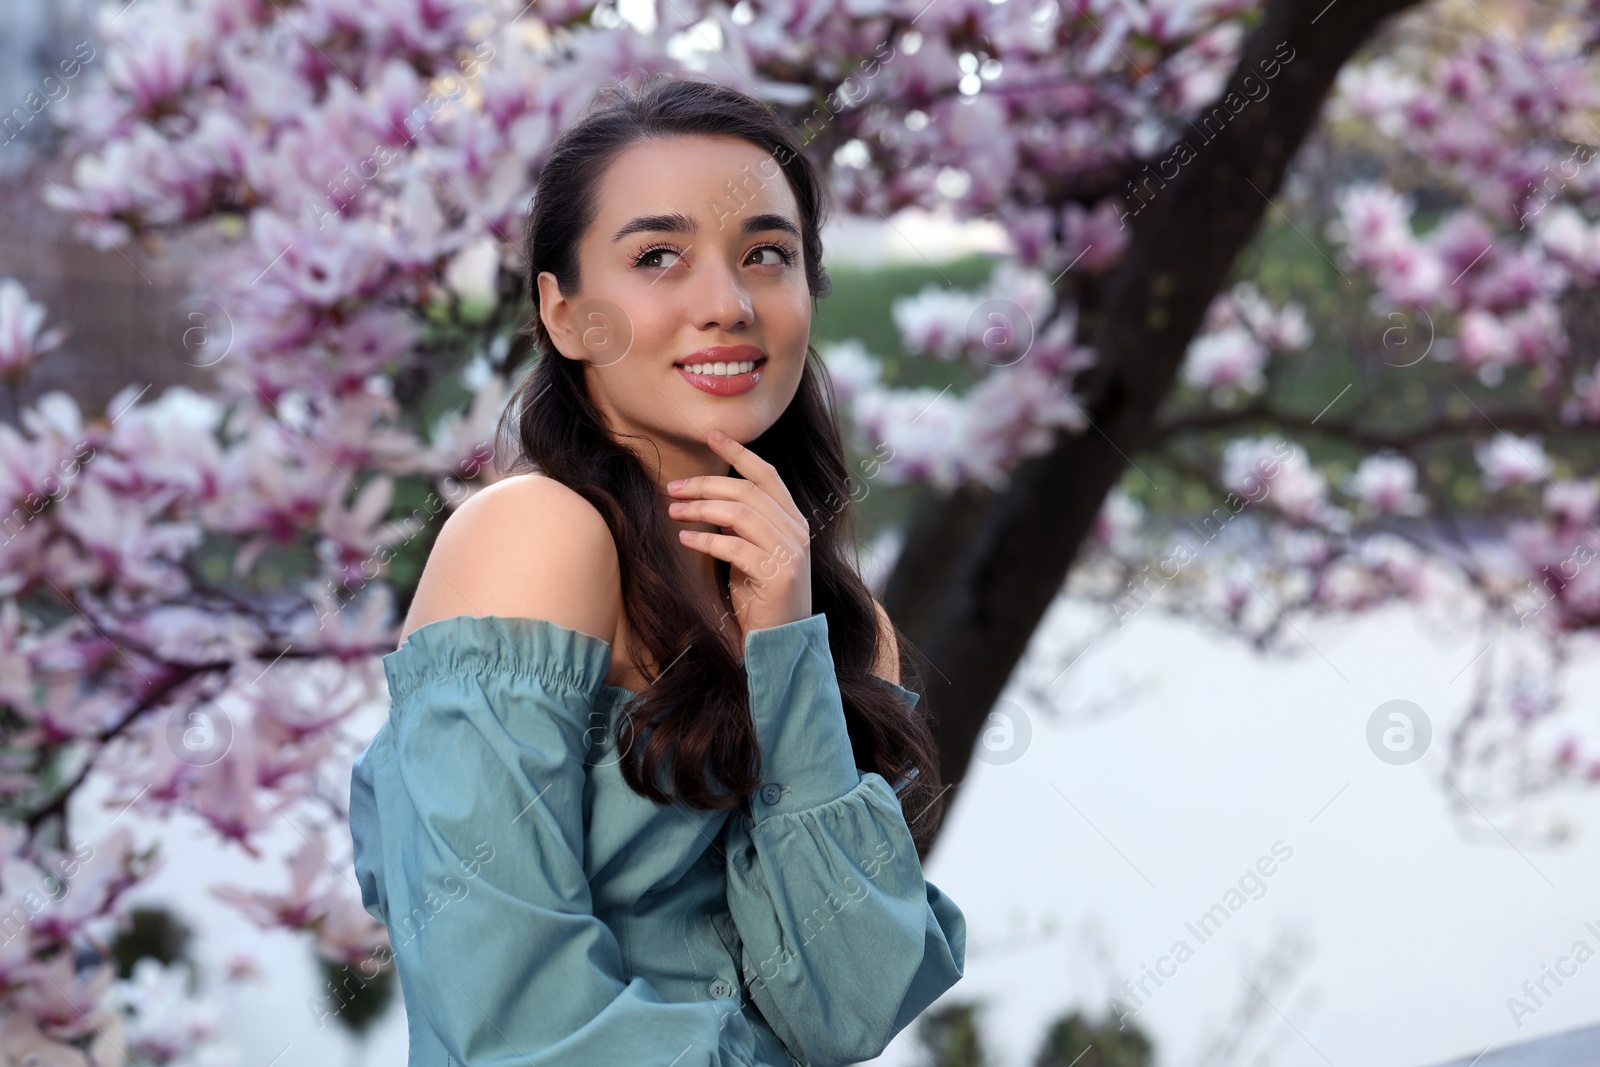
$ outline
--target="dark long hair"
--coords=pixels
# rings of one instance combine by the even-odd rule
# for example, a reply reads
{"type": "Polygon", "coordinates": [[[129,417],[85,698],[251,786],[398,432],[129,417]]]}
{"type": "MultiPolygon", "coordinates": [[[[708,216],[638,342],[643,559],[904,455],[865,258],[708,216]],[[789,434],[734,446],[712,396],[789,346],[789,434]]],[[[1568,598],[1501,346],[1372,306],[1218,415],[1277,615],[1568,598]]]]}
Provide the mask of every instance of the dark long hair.
{"type": "MultiPolygon", "coordinates": [[[[587,391],[582,361],[560,357],[539,315],[538,274],[550,270],[564,295],[580,290],[578,244],[597,214],[597,191],[606,168],[624,150],[644,140],[699,135],[737,137],[770,152],[789,182],[800,209],[804,266],[813,305],[832,288],[822,264],[821,228],[828,207],[825,188],[787,123],[764,103],[735,90],[682,75],[656,73],[636,82],[626,79],[608,85],[551,147],[526,222],[527,289],[535,309],[526,331],[537,357],[502,414],[496,437],[516,442],[504,471],[538,470],[582,495],[605,517],[618,552],[624,612],[642,656],[633,666],[652,681],[619,717],[616,738],[624,778],[636,792],[662,804],[675,799],[700,810],[738,807],[759,785],[759,758],[743,666],[720,636],[717,622],[682,594],[693,584],[659,497],[660,489],[639,457],[608,429],[587,391]],[[673,669],[657,675],[644,664],[673,664],[673,669]],[[664,763],[672,794],[658,787],[664,763]]],[[[854,498],[830,378],[817,352],[810,344],[796,397],[772,426],[746,446],[773,465],[811,527],[812,603],[825,617],[856,766],[895,783],[911,778],[899,797],[920,853],[939,823],[942,790],[929,718],[923,701],[915,709],[874,678],[880,620],[854,558],[860,544],[850,506],[854,498]]],[[[920,690],[898,630],[903,686],[920,690]]],[[[716,559],[718,582],[726,589],[732,568],[716,559]]]]}

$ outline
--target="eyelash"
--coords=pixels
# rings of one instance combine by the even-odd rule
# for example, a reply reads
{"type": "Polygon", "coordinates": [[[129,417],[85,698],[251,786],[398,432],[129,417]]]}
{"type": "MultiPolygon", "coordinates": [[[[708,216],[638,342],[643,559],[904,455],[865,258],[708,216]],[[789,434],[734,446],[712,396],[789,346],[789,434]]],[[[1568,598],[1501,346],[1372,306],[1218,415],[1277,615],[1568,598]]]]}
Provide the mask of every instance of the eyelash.
{"type": "MultiPolygon", "coordinates": [[[[669,251],[682,255],[682,250],[667,244],[659,244],[647,248],[639,252],[635,257],[632,263],[633,268],[639,268],[644,260],[656,252],[669,251]]],[[[754,251],[770,248],[779,252],[785,266],[793,265],[797,257],[797,252],[786,245],[775,243],[760,245],[754,251]]]]}

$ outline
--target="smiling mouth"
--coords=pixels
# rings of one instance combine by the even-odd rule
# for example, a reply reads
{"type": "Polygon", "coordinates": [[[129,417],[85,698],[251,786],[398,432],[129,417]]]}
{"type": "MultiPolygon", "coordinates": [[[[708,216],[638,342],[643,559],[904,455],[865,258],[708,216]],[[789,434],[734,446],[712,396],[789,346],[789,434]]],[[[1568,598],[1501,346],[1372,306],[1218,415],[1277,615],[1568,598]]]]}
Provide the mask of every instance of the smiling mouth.
{"type": "Polygon", "coordinates": [[[716,361],[703,363],[681,362],[673,364],[673,366],[687,371],[715,376],[733,376],[759,369],[768,361],[767,356],[752,360],[721,362],[725,369],[723,375],[717,375],[714,369],[718,364],[716,361]],[[699,367],[698,371],[690,370],[699,367]]]}

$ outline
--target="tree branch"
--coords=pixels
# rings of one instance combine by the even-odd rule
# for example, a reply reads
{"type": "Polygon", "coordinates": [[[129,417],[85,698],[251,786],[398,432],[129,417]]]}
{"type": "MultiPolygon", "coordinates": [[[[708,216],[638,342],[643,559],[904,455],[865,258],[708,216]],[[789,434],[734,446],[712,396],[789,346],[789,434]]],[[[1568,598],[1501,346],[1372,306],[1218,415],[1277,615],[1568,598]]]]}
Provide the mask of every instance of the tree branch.
{"type": "Polygon", "coordinates": [[[1562,424],[1549,409],[1501,408],[1461,417],[1440,415],[1411,427],[1400,429],[1381,429],[1343,420],[1327,420],[1253,405],[1232,411],[1209,410],[1180,416],[1159,424],[1158,431],[1162,440],[1182,434],[1234,429],[1276,428],[1303,434],[1332,437],[1376,451],[1382,449],[1405,450],[1445,438],[1482,435],[1503,431],[1600,438],[1600,426],[1562,424]]]}

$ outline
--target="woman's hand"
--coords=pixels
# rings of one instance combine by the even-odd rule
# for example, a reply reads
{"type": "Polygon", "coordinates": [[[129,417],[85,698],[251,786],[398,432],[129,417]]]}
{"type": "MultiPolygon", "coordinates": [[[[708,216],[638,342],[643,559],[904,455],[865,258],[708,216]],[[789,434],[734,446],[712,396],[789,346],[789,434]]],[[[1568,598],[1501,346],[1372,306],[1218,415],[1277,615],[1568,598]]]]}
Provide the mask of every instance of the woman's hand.
{"type": "Polygon", "coordinates": [[[710,447],[744,477],[698,476],[667,484],[668,492],[678,499],[669,505],[669,515],[676,520],[709,522],[718,526],[722,532],[680,530],[680,539],[684,545],[730,563],[730,592],[742,639],[746,633],[808,618],[811,614],[810,528],[772,465],[741,444],[716,430],[707,437],[710,447]]]}

